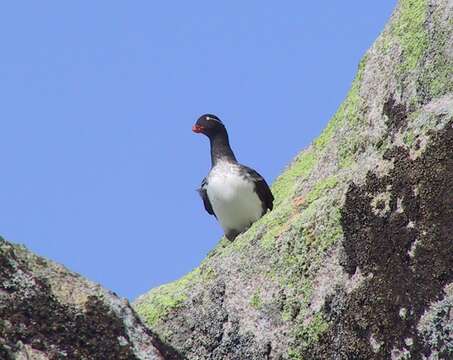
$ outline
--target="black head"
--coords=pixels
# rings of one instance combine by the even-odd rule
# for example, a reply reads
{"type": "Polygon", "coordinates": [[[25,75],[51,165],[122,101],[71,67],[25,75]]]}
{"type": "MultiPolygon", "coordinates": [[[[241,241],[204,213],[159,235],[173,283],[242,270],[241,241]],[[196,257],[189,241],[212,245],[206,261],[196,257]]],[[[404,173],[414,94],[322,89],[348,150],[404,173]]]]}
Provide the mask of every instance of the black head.
{"type": "Polygon", "coordinates": [[[210,114],[207,114],[200,116],[196,123],[192,128],[193,132],[197,133],[201,133],[209,137],[211,137],[221,132],[225,132],[226,131],[225,127],[221,121],[217,116],[210,114]]]}

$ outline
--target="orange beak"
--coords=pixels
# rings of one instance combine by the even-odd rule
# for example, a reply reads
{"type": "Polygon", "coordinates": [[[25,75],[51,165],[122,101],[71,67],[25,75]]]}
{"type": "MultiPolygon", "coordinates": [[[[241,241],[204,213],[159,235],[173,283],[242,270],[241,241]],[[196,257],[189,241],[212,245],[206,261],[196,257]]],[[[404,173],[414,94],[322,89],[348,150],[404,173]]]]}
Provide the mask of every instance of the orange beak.
{"type": "Polygon", "coordinates": [[[202,133],[205,128],[203,126],[195,124],[194,126],[193,124],[192,130],[193,132],[198,133],[202,133]]]}

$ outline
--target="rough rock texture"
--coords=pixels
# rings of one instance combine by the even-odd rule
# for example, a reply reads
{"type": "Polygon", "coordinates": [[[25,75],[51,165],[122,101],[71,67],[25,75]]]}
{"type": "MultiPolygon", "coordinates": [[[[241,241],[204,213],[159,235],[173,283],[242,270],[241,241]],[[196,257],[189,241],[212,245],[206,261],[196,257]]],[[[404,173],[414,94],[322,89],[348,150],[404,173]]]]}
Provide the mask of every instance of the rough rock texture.
{"type": "Polygon", "coordinates": [[[189,359],[453,359],[453,4],[452,0],[401,0],[384,31],[362,60],[348,96],[319,138],[298,156],[272,187],[276,200],[275,209],[232,243],[223,239],[198,268],[180,280],[153,290],[137,299],[134,306],[153,331],[189,359]]]}
{"type": "Polygon", "coordinates": [[[0,360],[91,359],[137,359],[150,360],[181,359],[178,354],[162,344],[152,332],[144,326],[127,301],[91,282],[55,263],[34,255],[23,247],[13,245],[0,238],[0,360]]]}

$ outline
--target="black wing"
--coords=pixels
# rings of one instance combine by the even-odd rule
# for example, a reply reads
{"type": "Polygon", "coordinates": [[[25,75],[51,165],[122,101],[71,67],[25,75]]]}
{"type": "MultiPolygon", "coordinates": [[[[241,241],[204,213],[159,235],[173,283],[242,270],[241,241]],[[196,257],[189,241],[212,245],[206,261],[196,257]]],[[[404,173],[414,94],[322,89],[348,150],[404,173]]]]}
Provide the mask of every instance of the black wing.
{"type": "Polygon", "coordinates": [[[263,205],[263,213],[267,212],[268,209],[271,210],[273,209],[273,203],[274,197],[268,185],[263,177],[256,171],[248,167],[244,166],[246,170],[248,176],[252,179],[255,184],[255,190],[263,205]]]}
{"type": "Polygon", "coordinates": [[[212,215],[216,216],[212,208],[212,206],[208,197],[207,192],[207,180],[208,179],[204,178],[201,184],[201,187],[198,189],[197,190],[201,197],[203,201],[204,206],[207,212],[212,215]]]}

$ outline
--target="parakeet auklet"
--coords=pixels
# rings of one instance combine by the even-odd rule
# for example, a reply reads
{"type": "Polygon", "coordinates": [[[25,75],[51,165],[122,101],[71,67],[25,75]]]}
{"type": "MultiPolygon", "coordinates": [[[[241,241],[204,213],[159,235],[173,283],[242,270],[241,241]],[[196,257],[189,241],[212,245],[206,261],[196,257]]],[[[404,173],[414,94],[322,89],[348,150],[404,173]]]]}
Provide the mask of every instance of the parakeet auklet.
{"type": "Polygon", "coordinates": [[[274,198],[270,189],[264,178],[253,169],[238,163],[229,143],[228,135],[224,125],[216,115],[206,114],[200,117],[192,129],[196,133],[201,133],[209,137],[211,150],[211,169],[207,177],[203,179],[199,193],[202,198],[206,211],[217,218],[221,225],[228,240],[234,240],[236,236],[249,228],[253,223],[264,215],[268,210],[272,210],[274,198]]]}

